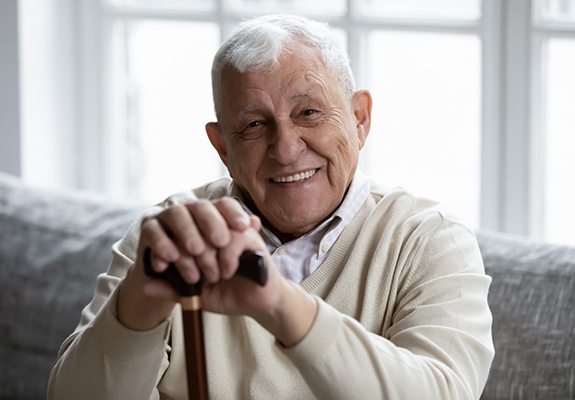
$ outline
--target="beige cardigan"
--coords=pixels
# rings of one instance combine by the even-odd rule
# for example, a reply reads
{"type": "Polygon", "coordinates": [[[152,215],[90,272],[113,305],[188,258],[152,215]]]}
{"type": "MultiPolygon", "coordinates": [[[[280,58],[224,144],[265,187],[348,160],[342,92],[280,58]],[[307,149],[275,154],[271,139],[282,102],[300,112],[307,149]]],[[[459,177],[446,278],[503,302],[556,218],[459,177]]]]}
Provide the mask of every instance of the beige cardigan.
{"type": "MultiPolygon", "coordinates": [[[[215,399],[478,399],[483,389],[494,353],[491,335],[491,316],[487,302],[490,279],[485,273],[474,234],[439,211],[434,203],[397,190],[386,193],[373,189],[370,197],[336,242],[324,263],[300,285],[315,296],[319,305],[318,314],[309,332],[300,343],[289,349],[281,348],[270,334],[249,318],[224,316],[206,313],[204,317],[210,398],[215,399]]],[[[187,395],[180,310],[176,308],[170,319],[149,332],[134,332],[123,327],[115,317],[115,289],[134,259],[139,230],[138,220],[122,240],[113,247],[113,259],[107,273],[99,277],[93,301],[84,309],[79,326],[61,347],[58,361],[51,374],[48,392],[48,399],[185,399],[187,395]]],[[[174,196],[150,212],[154,213],[166,205],[199,197],[214,198],[229,194],[230,180],[222,179],[191,192],[174,196]]]]}

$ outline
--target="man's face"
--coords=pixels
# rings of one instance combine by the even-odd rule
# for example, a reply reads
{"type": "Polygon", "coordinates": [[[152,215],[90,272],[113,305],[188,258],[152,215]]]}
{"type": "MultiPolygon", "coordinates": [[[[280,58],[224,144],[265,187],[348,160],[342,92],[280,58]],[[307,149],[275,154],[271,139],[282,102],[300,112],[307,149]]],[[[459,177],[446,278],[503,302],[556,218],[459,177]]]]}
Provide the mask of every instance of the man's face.
{"type": "Polygon", "coordinates": [[[220,121],[207,124],[208,135],[238,186],[277,233],[289,236],[299,236],[313,229],[331,214],[342,201],[356,169],[359,151],[363,145],[368,132],[371,101],[368,91],[355,93],[352,100],[346,99],[336,78],[328,71],[319,58],[304,50],[281,56],[279,65],[271,71],[240,73],[228,66],[223,68],[221,86],[220,121]]]}

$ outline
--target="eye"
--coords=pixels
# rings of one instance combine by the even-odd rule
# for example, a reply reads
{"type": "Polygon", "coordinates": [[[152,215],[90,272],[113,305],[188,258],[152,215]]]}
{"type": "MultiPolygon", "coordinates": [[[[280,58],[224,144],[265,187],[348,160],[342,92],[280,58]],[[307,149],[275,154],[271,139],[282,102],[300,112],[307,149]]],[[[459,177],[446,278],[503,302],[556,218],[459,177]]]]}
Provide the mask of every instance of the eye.
{"type": "Polygon", "coordinates": [[[265,134],[266,130],[267,122],[264,120],[253,120],[248,122],[239,130],[237,132],[238,137],[244,140],[253,140],[258,138],[265,134]]]}
{"type": "Polygon", "coordinates": [[[260,120],[257,120],[249,122],[246,128],[257,128],[263,125],[263,121],[260,120]]]}
{"type": "Polygon", "coordinates": [[[304,109],[301,114],[304,116],[309,117],[307,116],[312,116],[317,113],[318,113],[318,111],[314,109],[304,109]]]}

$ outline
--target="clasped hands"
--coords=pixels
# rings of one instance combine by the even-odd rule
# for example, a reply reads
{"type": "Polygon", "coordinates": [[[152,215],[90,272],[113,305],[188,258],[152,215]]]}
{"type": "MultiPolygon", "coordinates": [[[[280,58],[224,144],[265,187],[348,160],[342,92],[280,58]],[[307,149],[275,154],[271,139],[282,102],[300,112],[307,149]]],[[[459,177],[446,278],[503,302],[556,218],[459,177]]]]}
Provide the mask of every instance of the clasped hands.
{"type": "Polygon", "coordinates": [[[145,275],[142,261],[144,249],[149,247],[152,252],[152,266],[156,272],[163,272],[169,263],[174,263],[187,283],[196,283],[202,274],[205,281],[202,297],[203,308],[207,311],[231,315],[244,315],[252,317],[275,336],[283,345],[290,346],[298,342],[308,331],[315,317],[317,306],[315,300],[296,284],[280,276],[273,263],[259,232],[261,225],[259,217],[247,213],[236,200],[228,197],[215,200],[197,200],[189,203],[174,205],[142,221],[136,260],[121,283],[117,299],[117,318],[128,329],[143,331],[151,329],[168,319],[179,297],[174,289],[161,280],[152,279],[145,275]],[[268,259],[268,281],[264,288],[234,275],[238,267],[239,257],[244,250],[261,250],[268,259]]]}

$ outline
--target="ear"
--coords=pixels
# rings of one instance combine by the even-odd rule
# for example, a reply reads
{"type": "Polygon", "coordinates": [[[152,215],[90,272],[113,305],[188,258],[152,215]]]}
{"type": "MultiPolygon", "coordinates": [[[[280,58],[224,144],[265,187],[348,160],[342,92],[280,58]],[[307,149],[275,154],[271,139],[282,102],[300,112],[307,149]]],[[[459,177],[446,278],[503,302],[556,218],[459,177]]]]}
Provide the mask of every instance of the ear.
{"type": "Polygon", "coordinates": [[[352,97],[352,106],[355,118],[358,137],[360,144],[360,149],[362,148],[366,140],[370,130],[371,119],[372,99],[370,92],[366,90],[361,90],[354,93],[352,97]]]}
{"type": "Polygon", "coordinates": [[[208,122],[205,127],[208,137],[212,145],[218,153],[220,158],[225,165],[228,166],[227,149],[227,145],[224,139],[218,123],[216,122],[208,122]]]}

